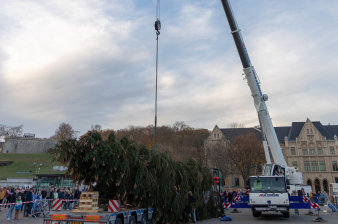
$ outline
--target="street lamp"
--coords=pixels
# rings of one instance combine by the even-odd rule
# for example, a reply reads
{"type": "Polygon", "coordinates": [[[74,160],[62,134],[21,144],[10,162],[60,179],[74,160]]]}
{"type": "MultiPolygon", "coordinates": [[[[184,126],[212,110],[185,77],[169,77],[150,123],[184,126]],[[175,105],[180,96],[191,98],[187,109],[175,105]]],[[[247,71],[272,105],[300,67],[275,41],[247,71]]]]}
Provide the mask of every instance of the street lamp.
{"type": "Polygon", "coordinates": [[[40,172],[40,167],[44,165],[41,163],[39,164],[35,162],[32,164],[35,166],[36,172],[38,175],[40,172]]]}

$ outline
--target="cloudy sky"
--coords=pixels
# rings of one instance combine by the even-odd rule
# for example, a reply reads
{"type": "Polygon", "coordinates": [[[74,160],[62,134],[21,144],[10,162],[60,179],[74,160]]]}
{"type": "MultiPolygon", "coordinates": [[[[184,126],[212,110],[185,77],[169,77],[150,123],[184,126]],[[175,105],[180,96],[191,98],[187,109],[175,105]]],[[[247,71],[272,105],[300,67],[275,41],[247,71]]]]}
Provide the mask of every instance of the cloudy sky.
{"type": "MultiPolygon", "coordinates": [[[[131,125],[142,126],[153,124],[154,116],[155,56],[155,34],[153,26],[156,15],[156,0],[150,0],[7,0],[0,0],[0,123],[8,125],[24,124],[24,132],[36,133],[40,137],[50,137],[61,122],[67,122],[82,134],[94,124],[99,124],[104,128],[121,129],[131,125]]],[[[338,124],[338,28],[338,0],[319,1],[297,0],[231,0],[232,6],[253,63],[260,78],[263,92],[269,95],[268,107],[275,126],[290,125],[292,121],[318,120],[325,124],[338,124]]],[[[220,0],[161,0],[161,15],[162,29],[160,37],[159,70],[158,125],[172,124],[176,121],[184,121],[193,127],[212,129],[216,123],[221,127],[226,127],[233,122],[243,123],[247,126],[258,125],[257,117],[249,89],[242,75],[242,68],[220,0]]]]}

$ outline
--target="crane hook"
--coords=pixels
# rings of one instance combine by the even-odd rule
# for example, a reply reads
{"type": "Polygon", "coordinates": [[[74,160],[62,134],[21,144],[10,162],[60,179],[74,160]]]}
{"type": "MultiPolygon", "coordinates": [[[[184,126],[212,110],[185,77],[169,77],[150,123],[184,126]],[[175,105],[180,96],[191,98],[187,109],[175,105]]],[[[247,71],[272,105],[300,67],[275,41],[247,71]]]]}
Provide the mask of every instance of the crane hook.
{"type": "Polygon", "coordinates": [[[160,34],[161,24],[160,20],[158,18],[155,22],[154,26],[156,31],[156,34],[159,35],[160,34]]]}

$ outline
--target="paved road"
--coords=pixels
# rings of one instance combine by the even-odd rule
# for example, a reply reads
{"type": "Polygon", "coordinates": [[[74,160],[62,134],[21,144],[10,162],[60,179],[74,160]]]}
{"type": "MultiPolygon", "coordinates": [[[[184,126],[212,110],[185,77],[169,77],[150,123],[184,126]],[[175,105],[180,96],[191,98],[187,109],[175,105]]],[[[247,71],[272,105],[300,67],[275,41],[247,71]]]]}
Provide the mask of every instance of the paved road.
{"type": "MultiPolygon", "coordinates": [[[[0,223],[3,224],[11,223],[26,224],[42,224],[43,222],[43,218],[39,217],[37,218],[27,217],[23,217],[23,212],[20,212],[19,215],[19,220],[17,220],[7,221],[6,218],[8,210],[7,208],[3,208],[2,206],[0,214],[0,223]]],[[[11,218],[14,218],[14,210],[13,213],[13,217],[11,218]]]]}
{"type": "MultiPolygon", "coordinates": [[[[318,216],[312,216],[306,215],[304,214],[308,212],[308,210],[302,210],[300,211],[301,215],[299,216],[295,216],[294,214],[294,210],[291,211],[290,218],[286,219],[281,216],[277,215],[264,215],[263,217],[255,218],[252,215],[250,210],[248,209],[241,209],[241,213],[231,213],[231,209],[226,211],[226,214],[231,216],[233,221],[231,222],[220,222],[219,219],[212,219],[200,222],[198,222],[202,224],[229,223],[236,223],[245,224],[264,223],[268,224],[273,223],[286,223],[290,224],[295,223],[299,224],[300,223],[308,223],[306,224],[315,223],[311,221],[317,217],[318,216]]],[[[336,214],[330,214],[330,213],[325,215],[321,212],[320,214],[322,218],[323,218],[329,222],[326,223],[333,223],[337,224],[338,222],[338,215],[336,214]]]]}
{"type": "MultiPolygon", "coordinates": [[[[203,221],[197,223],[204,224],[209,224],[234,223],[247,224],[264,223],[268,224],[273,223],[286,223],[290,224],[295,223],[299,224],[301,223],[305,223],[309,224],[314,222],[311,221],[317,217],[315,216],[303,215],[308,211],[306,210],[301,211],[301,216],[295,216],[293,209],[289,219],[283,218],[282,216],[270,215],[266,215],[262,217],[258,218],[254,218],[251,213],[249,209],[241,209],[241,213],[230,213],[232,209],[231,210],[227,210],[226,214],[231,216],[233,220],[232,222],[220,222],[219,219],[212,219],[203,221]]],[[[0,213],[0,223],[3,224],[11,223],[26,224],[43,224],[43,218],[39,217],[37,218],[27,217],[23,217],[23,213],[20,213],[19,220],[11,221],[6,221],[6,217],[8,209],[1,208],[3,209],[0,213]]],[[[326,223],[333,223],[338,224],[338,214],[332,214],[325,215],[321,212],[323,218],[329,222],[326,223]]],[[[14,213],[13,216],[14,219],[14,213]]]]}

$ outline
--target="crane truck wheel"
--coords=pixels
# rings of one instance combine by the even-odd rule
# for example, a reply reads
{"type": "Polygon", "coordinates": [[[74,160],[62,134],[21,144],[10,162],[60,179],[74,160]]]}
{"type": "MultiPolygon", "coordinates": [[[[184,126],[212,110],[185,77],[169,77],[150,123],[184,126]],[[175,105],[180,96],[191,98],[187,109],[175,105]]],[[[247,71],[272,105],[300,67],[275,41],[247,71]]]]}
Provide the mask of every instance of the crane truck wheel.
{"type": "Polygon", "coordinates": [[[288,211],[286,212],[284,212],[283,215],[284,218],[289,218],[290,216],[290,212],[288,211]]]}
{"type": "Polygon", "coordinates": [[[263,214],[261,213],[263,212],[257,211],[254,209],[252,209],[252,213],[254,217],[259,217],[263,214]]]}

